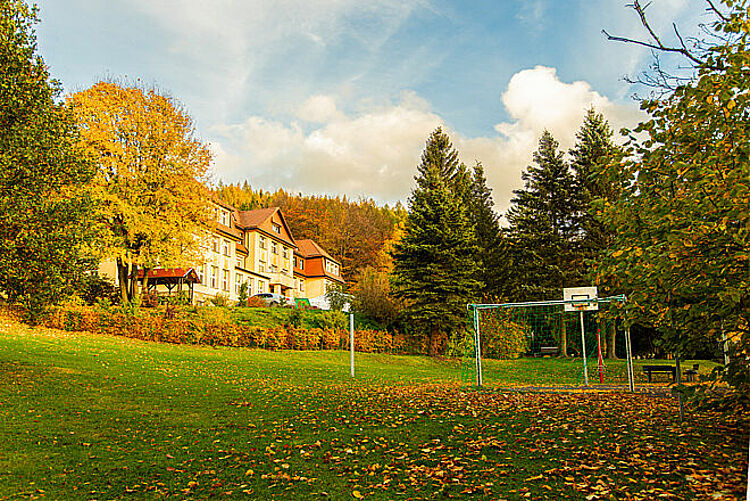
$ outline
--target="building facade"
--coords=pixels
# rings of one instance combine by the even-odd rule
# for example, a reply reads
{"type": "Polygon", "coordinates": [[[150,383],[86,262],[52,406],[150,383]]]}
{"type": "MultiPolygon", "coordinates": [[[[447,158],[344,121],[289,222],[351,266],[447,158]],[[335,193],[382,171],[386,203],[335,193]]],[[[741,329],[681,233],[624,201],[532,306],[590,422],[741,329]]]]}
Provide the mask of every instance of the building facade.
{"type": "MultiPolygon", "coordinates": [[[[340,264],[316,243],[309,239],[296,241],[279,208],[275,207],[246,211],[242,211],[215,199],[212,203],[213,217],[211,231],[198,240],[201,247],[202,262],[195,267],[199,281],[194,286],[194,302],[201,304],[217,296],[224,296],[231,302],[237,302],[243,283],[248,285],[248,294],[275,293],[291,298],[316,298],[324,295],[334,284],[343,285],[340,264]]],[[[104,262],[100,269],[100,274],[115,280],[114,266],[104,262]]],[[[166,288],[156,288],[158,294],[167,294],[166,288]]]]}

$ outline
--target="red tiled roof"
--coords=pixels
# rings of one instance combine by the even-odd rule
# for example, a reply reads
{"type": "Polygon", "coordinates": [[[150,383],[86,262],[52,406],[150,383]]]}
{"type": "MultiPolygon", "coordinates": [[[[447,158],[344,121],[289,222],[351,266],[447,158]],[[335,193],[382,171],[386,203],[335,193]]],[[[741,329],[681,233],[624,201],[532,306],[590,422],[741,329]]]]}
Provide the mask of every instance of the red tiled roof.
{"type": "Polygon", "coordinates": [[[296,242],[299,249],[299,254],[305,258],[309,258],[321,256],[325,257],[333,261],[338,262],[333,258],[321,247],[317,243],[310,239],[303,239],[296,242]]]}
{"type": "MultiPolygon", "coordinates": [[[[194,268],[172,268],[168,269],[162,268],[156,268],[158,269],[149,270],[148,277],[150,279],[160,279],[173,278],[175,279],[184,278],[198,283],[198,276],[194,268]]],[[[144,275],[144,269],[139,269],[137,273],[138,279],[143,279],[144,275]]]]}
{"type": "Polygon", "coordinates": [[[238,211],[240,216],[239,221],[240,226],[249,229],[256,228],[274,214],[279,209],[275,206],[270,208],[259,209],[248,211],[238,211]]]}

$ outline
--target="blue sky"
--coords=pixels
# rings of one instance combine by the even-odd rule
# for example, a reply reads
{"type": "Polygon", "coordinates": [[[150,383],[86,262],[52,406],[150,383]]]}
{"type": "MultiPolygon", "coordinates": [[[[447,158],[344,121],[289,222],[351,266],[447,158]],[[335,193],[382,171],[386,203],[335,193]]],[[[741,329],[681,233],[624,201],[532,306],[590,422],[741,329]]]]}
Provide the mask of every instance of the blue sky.
{"type": "MultiPolygon", "coordinates": [[[[317,1],[262,0],[45,0],[38,2],[42,22],[37,28],[40,52],[68,93],[82,90],[104,77],[126,77],[159,86],[183,103],[196,121],[197,130],[213,149],[215,178],[227,181],[248,180],[258,188],[372,197],[383,203],[406,199],[425,139],[438,124],[446,128],[465,163],[483,162],[499,209],[506,208],[513,189],[520,186],[520,171],[529,163],[541,130],[548,127],[566,149],[570,146],[585,110],[592,104],[605,113],[615,128],[633,125],[641,118],[632,88],[621,79],[645,67],[651,55],[643,48],[605,41],[600,29],[633,36],[643,35],[637,18],[623,0],[520,0],[457,2],[443,0],[317,1]]],[[[655,0],[649,11],[657,28],[666,32],[674,20],[688,28],[705,14],[699,0],[655,0]]]]}

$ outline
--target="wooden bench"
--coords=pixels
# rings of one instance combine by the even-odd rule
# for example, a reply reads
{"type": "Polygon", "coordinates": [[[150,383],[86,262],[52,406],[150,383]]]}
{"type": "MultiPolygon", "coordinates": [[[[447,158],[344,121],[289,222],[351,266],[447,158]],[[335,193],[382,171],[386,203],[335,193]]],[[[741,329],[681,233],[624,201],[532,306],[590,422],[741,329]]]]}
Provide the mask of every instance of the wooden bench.
{"type": "Polygon", "coordinates": [[[674,382],[676,378],[676,367],[669,365],[644,365],[642,368],[647,375],[648,383],[652,383],[652,373],[667,373],[671,374],[672,380],[674,382]]]}
{"type": "Polygon", "coordinates": [[[541,345],[540,350],[537,354],[534,354],[539,357],[550,356],[557,356],[559,353],[559,347],[557,346],[542,346],[541,345]]]}
{"type": "Polygon", "coordinates": [[[695,381],[696,376],[698,376],[699,372],[699,364],[693,364],[692,368],[685,371],[684,372],[685,380],[691,382],[695,381]]]}

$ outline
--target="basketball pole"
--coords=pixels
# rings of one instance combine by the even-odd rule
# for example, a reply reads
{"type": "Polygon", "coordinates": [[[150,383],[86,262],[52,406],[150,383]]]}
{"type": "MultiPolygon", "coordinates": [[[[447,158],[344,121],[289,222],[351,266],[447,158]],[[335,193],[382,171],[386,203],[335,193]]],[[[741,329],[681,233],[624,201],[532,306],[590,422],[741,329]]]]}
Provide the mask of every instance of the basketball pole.
{"type": "Polygon", "coordinates": [[[587,369],[587,353],[585,336],[584,319],[584,314],[583,307],[579,307],[579,311],[581,332],[582,345],[583,357],[584,379],[585,386],[589,386],[588,376],[587,369]]]}
{"type": "Polygon", "coordinates": [[[597,336],[598,358],[598,368],[599,374],[600,384],[604,383],[603,373],[604,367],[602,354],[601,341],[601,329],[597,326],[597,336]]]}

